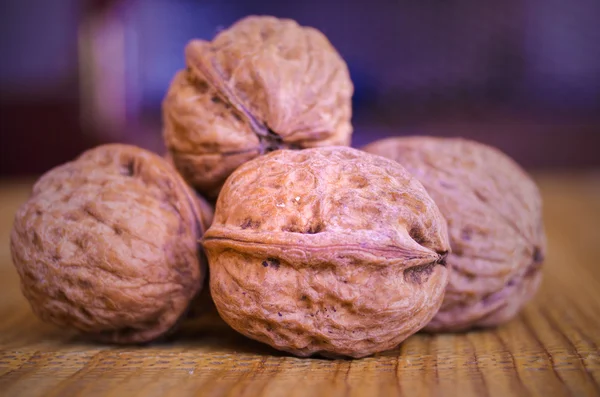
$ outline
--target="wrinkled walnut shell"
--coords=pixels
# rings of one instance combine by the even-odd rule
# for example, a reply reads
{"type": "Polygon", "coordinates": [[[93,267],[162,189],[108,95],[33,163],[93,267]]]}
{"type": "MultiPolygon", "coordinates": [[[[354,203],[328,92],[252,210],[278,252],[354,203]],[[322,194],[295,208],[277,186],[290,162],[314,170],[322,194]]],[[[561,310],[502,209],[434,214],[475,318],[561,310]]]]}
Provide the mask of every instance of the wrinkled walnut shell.
{"type": "Polygon", "coordinates": [[[209,198],[215,198],[228,175],[241,164],[260,155],[279,148],[300,148],[330,145],[349,145],[351,138],[351,101],[353,87],[346,64],[324,35],[314,28],[300,26],[292,20],[265,16],[250,16],[242,19],[217,35],[212,42],[193,40],[186,45],[185,52],[187,68],[177,73],[163,102],[164,140],[176,166],[184,178],[201,193],[209,198]]]}
{"type": "Polygon", "coordinates": [[[427,324],[441,305],[448,274],[443,262],[449,247],[445,220],[421,184],[396,162],[346,147],[326,147],[297,151],[279,150],[245,163],[228,178],[217,201],[214,221],[203,240],[209,263],[211,293],[219,313],[227,323],[242,334],[298,356],[312,355],[361,357],[393,348],[427,324]]]}
{"type": "Polygon", "coordinates": [[[541,196],[535,183],[513,160],[495,148],[473,141],[457,138],[407,137],[385,139],[367,145],[363,150],[396,160],[420,180],[438,205],[447,220],[452,252],[449,256],[450,279],[443,304],[439,312],[425,329],[431,331],[459,331],[471,328],[495,326],[511,320],[537,291],[541,277],[540,271],[546,251],[546,239],[543,226],[541,196]]]}
{"type": "Polygon", "coordinates": [[[16,215],[10,243],[13,261],[21,279],[22,290],[36,315],[50,323],[79,330],[98,340],[119,343],[139,343],[151,341],[169,332],[184,313],[193,297],[198,293],[206,273],[206,265],[199,251],[198,241],[206,227],[205,220],[211,217],[209,206],[200,206],[201,199],[188,188],[172,166],[159,156],[133,146],[112,144],[89,150],[73,161],[52,169],[38,180],[29,199],[21,206],[16,215]]]}

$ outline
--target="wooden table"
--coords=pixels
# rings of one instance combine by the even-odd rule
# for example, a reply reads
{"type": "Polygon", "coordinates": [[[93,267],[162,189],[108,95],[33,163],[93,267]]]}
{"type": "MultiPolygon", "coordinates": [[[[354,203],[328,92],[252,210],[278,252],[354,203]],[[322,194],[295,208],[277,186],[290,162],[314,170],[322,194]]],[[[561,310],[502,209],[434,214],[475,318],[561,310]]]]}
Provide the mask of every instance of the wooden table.
{"type": "Polygon", "coordinates": [[[542,396],[600,396],[600,173],[581,175],[536,175],[544,196],[549,250],[542,287],[536,297],[515,320],[497,329],[470,333],[433,336],[418,334],[408,339],[396,350],[365,359],[352,360],[300,359],[278,352],[236,334],[214,316],[186,325],[176,341],[145,347],[132,348],[88,344],[72,332],[41,323],[31,312],[19,290],[18,279],[11,262],[8,241],[13,215],[18,205],[26,199],[31,184],[6,181],[0,184],[0,370],[0,396],[236,396],[388,396],[392,395],[487,396],[537,395],[542,396]]]}

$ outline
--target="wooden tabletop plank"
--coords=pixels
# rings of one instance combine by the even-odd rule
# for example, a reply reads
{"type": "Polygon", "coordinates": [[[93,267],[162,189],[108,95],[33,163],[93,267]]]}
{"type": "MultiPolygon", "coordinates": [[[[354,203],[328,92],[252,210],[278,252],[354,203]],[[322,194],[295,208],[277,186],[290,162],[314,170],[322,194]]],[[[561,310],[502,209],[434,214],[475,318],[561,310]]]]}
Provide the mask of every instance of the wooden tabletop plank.
{"type": "Polygon", "coordinates": [[[27,197],[32,181],[0,181],[0,296],[0,396],[178,396],[423,396],[600,396],[600,173],[582,174],[549,174],[536,176],[543,193],[546,228],[548,236],[548,255],[541,287],[534,300],[511,322],[495,329],[439,335],[420,333],[411,337],[395,350],[358,360],[300,359],[277,351],[235,333],[213,312],[186,324],[172,340],[143,347],[131,347],[91,344],[74,332],[42,323],[35,317],[20,291],[18,277],[13,267],[7,242],[15,210],[27,197]]]}

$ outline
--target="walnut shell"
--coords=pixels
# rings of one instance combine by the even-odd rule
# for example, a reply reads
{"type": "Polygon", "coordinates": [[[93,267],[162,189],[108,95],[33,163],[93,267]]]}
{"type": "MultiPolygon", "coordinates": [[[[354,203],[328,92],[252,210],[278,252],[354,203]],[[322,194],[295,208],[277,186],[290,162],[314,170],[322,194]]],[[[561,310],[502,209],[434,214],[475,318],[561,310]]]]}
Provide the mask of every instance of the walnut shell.
{"type": "Polygon", "coordinates": [[[252,16],[241,19],[217,35],[212,42],[193,40],[186,45],[185,54],[187,68],[176,73],[163,103],[164,140],[176,166],[185,179],[207,198],[216,197],[225,179],[241,164],[264,153],[281,148],[302,148],[329,145],[349,145],[352,133],[351,118],[351,100],[353,88],[347,65],[324,35],[314,28],[299,26],[294,20],[263,16],[252,16]]]}
{"type": "Polygon", "coordinates": [[[506,322],[515,316],[524,304],[530,300],[537,290],[541,276],[540,270],[546,251],[546,239],[543,225],[541,196],[535,183],[511,158],[493,147],[469,140],[457,138],[415,137],[381,139],[364,147],[365,151],[395,159],[419,179],[436,202],[447,220],[452,251],[448,258],[450,269],[450,279],[443,304],[439,312],[425,329],[431,331],[459,331],[471,328],[495,326],[506,322]]]}
{"type": "Polygon", "coordinates": [[[171,331],[201,287],[207,269],[198,242],[206,228],[205,219],[210,218],[208,206],[200,207],[202,199],[194,195],[173,167],[159,156],[133,146],[112,144],[91,149],[72,161],[48,171],[34,185],[32,195],[20,208],[16,214],[10,242],[12,257],[21,280],[22,290],[38,317],[50,323],[79,330],[98,340],[119,343],[139,343],[151,341],[171,331]]]}
{"type": "Polygon", "coordinates": [[[445,220],[421,184],[396,162],[346,147],[328,147],[299,150],[279,150],[245,163],[228,178],[217,201],[214,221],[202,240],[209,260],[211,293],[220,315],[232,328],[249,337],[299,356],[313,355],[362,357],[392,348],[427,324],[441,305],[447,281],[447,270],[442,264],[449,247],[445,220]]]}

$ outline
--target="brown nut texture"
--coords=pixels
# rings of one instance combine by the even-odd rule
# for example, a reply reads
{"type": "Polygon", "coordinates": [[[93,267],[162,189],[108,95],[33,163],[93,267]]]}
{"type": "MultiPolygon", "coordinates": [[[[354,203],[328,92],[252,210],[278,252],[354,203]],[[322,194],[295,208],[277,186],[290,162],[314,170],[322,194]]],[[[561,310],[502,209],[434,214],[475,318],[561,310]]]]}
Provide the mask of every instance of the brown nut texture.
{"type": "Polygon", "coordinates": [[[159,156],[134,146],[115,144],[107,144],[88,150],[72,161],[48,171],[35,184],[30,198],[19,209],[15,217],[10,244],[13,261],[21,280],[22,291],[37,316],[50,323],[78,330],[97,340],[115,343],[145,343],[156,339],[172,331],[201,287],[207,268],[199,243],[206,226],[204,220],[211,217],[209,206],[200,206],[201,198],[196,196],[172,166],[159,156]]]}
{"type": "MultiPolygon", "coordinates": [[[[198,206],[200,207],[200,214],[201,224],[204,225],[204,230],[208,229],[213,219],[214,214],[215,216],[214,200],[207,201],[203,196],[200,196],[194,191],[196,194],[198,206]]],[[[161,157],[172,167],[176,168],[171,153],[167,152],[161,157]]]]}
{"type": "MultiPolygon", "coordinates": [[[[196,201],[199,206],[200,214],[201,224],[204,225],[204,231],[208,228],[212,222],[214,214],[214,200],[208,201],[204,197],[196,195],[198,199],[196,201]]],[[[171,154],[167,152],[162,156],[165,161],[172,167],[176,168],[172,158],[171,154]]]]}
{"type": "Polygon", "coordinates": [[[459,331],[474,328],[496,326],[511,320],[537,291],[541,278],[541,270],[546,251],[546,240],[542,216],[542,201],[538,188],[531,178],[516,162],[496,148],[470,140],[459,138],[415,137],[385,138],[365,146],[363,150],[396,160],[420,180],[438,205],[448,222],[451,250],[448,260],[450,275],[444,302],[439,312],[425,329],[429,331],[459,331]]]}
{"type": "Polygon", "coordinates": [[[347,65],[325,36],[315,28],[299,26],[295,21],[267,16],[249,16],[238,21],[217,35],[212,41],[192,40],[185,47],[186,69],[177,72],[163,101],[163,134],[165,143],[172,156],[174,163],[186,181],[206,197],[215,198],[226,178],[241,164],[264,153],[281,148],[303,148],[330,145],[349,145],[351,140],[351,100],[353,88],[347,65]]]}
{"type": "Polygon", "coordinates": [[[434,202],[420,183],[396,162],[351,148],[338,146],[295,150],[279,150],[243,164],[227,179],[217,202],[214,221],[203,240],[209,263],[211,293],[220,315],[234,329],[247,336],[298,356],[314,355],[362,357],[393,348],[427,324],[441,305],[447,281],[447,270],[443,264],[449,245],[445,221],[434,202]]]}

